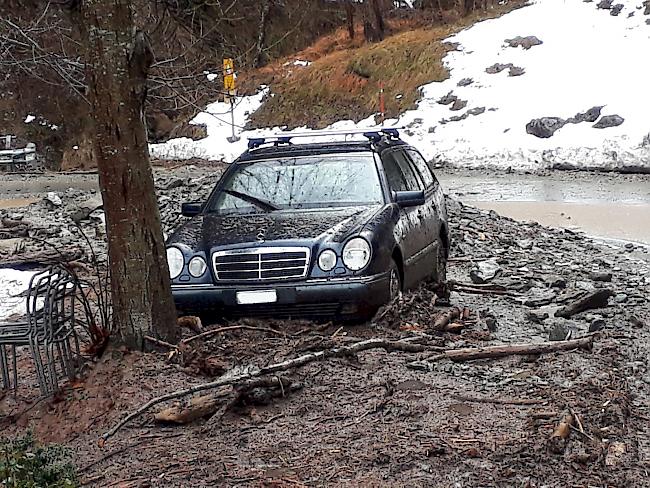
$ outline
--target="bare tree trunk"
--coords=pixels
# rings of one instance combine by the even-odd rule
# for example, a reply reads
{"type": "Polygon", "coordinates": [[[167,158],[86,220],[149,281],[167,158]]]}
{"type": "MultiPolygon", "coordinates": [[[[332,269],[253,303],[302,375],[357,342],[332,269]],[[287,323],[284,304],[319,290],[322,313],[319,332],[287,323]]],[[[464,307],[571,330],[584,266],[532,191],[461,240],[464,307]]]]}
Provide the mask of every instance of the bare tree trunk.
{"type": "Polygon", "coordinates": [[[271,5],[271,0],[266,0],[263,4],[261,8],[261,12],[260,21],[258,29],[258,37],[256,45],[257,55],[256,54],[255,65],[259,68],[265,64],[264,45],[266,41],[266,32],[267,26],[271,5]]]}
{"type": "Polygon", "coordinates": [[[346,10],[346,14],[347,26],[350,39],[353,40],[355,37],[355,27],[354,23],[355,11],[355,7],[354,3],[350,0],[348,0],[345,5],[346,10]]]}
{"type": "Polygon", "coordinates": [[[145,34],[135,29],[131,0],[84,0],[77,20],[82,29],[83,41],[86,48],[87,73],[94,124],[94,140],[101,191],[106,215],[112,292],[115,324],[122,340],[131,348],[144,349],[144,336],[153,336],[175,343],[179,334],[175,322],[176,314],[172,298],[160,218],[149,157],[143,111],[145,97],[147,72],[153,60],[153,55],[145,34]]]}

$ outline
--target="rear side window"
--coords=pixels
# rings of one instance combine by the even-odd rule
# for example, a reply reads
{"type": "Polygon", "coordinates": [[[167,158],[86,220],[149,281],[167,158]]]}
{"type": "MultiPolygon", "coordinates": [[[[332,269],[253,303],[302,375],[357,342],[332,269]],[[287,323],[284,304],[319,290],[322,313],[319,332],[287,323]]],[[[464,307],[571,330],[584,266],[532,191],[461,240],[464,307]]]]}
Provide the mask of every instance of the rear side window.
{"type": "Polygon", "coordinates": [[[425,188],[428,188],[432,186],[435,180],[435,177],[424,159],[418,152],[412,149],[408,149],[407,151],[409,155],[416,167],[423,180],[425,188]]]}
{"type": "Polygon", "coordinates": [[[383,164],[389,186],[392,191],[405,191],[408,189],[406,180],[395,158],[393,157],[395,153],[385,154],[382,159],[383,164]]]}
{"type": "Polygon", "coordinates": [[[391,154],[397,162],[403,174],[406,181],[406,186],[408,191],[417,191],[422,189],[421,179],[414,169],[405,152],[401,150],[397,150],[391,154]]]}

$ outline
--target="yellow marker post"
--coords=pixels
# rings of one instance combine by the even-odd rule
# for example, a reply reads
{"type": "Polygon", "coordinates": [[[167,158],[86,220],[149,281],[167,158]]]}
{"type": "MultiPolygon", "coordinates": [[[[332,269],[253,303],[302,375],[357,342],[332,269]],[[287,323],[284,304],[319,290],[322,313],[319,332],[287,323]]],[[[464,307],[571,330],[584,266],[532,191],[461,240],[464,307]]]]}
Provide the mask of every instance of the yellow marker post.
{"type": "Polygon", "coordinates": [[[224,95],[224,101],[230,103],[231,107],[232,136],[227,139],[230,143],[238,141],[240,138],[236,136],[235,131],[234,105],[236,94],[236,77],[234,69],[234,61],[230,58],[224,58],[223,61],[224,95]]]}

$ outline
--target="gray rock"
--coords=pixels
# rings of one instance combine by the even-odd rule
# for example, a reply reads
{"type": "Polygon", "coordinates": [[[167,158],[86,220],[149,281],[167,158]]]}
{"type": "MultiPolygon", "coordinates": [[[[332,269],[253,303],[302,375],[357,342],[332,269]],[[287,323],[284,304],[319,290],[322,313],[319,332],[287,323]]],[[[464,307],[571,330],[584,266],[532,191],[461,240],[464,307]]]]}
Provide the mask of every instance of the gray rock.
{"type": "Polygon", "coordinates": [[[597,8],[600,9],[607,9],[607,10],[611,9],[613,1],[614,0],[602,0],[597,4],[597,8]]]}
{"type": "Polygon", "coordinates": [[[512,77],[520,76],[524,74],[525,74],[525,69],[521,67],[515,66],[511,66],[509,70],[509,76],[512,77]]]}
{"type": "Polygon", "coordinates": [[[623,303],[627,302],[628,298],[628,295],[624,293],[619,293],[614,296],[613,299],[615,303],[623,303]]]}
{"type": "Polygon", "coordinates": [[[474,107],[476,108],[469,109],[467,112],[467,114],[474,116],[476,116],[484,113],[485,111],[485,107],[474,107]]]}
{"type": "Polygon", "coordinates": [[[621,125],[624,121],[624,118],[618,115],[607,115],[602,117],[599,121],[592,126],[594,128],[598,128],[600,129],[614,127],[621,125]]]}
{"type": "Polygon", "coordinates": [[[44,198],[44,201],[52,207],[58,207],[62,206],[62,201],[60,197],[54,192],[48,192],[44,198]]]}
{"type": "Polygon", "coordinates": [[[558,288],[562,289],[566,288],[567,284],[567,283],[566,279],[560,276],[554,275],[546,278],[545,280],[548,285],[553,288],[558,288]]]}
{"type": "Polygon", "coordinates": [[[607,272],[599,272],[595,271],[597,272],[592,272],[589,274],[589,278],[593,281],[607,282],[611,282],[612,280],[612,274],[607,272]]]}
{"type": "Polygon", "coordinates": [[[542,288],[538,287],[533,287],[527,292],[525,296],[520,299],[524,305],[532,307],[539,307],[543,306],[548,305],[556,298],[556,293],[551,289],[542,288]]]}
{"type": "Polygon", "coordinates": [[[592,123],[596,121],[600,116],[603,106],[595,106],[582,113],[578,113],[573,117],[567,120],[567,123],[575,123],[588,122],[592,123]]]}
{"type": "Polygon", "coordinates": [[[527,312],[526,317],[530,322],[534,323],[539,324],[543,323],[543,321],[549,318],[549,314],[546,312],[539,310],[533,310],[527,312]]]}
{"type": "Polygon", "coordinates": [[[610,15],[614,16],[618,16],[624,7],[624,5],[622,4],[615,4],[610,10],[610,15]]]}
{"type": "Polygon", "coordinates": [[[571,336],[571,331],[569,327],[565,323],[559,322],[555,322],[551,327],[549,331],[549,341],[561,341],[565,340],[571,336]]]}
{"type": "Polygon", "coordinates": [[[502,269],[497,262],[496,259],[491,259],[485,261],[479,262],[470,272],[470,278],[473,283],[478,284],[484,284],[494,279],[502,270],[502,269]]]}
{"type": "Polygon", "coordinates": [[[462,78],[457,84],[457,86],[462,87],[467,86],[473,83],[474,80],[471,78],[462,78]]]}
{"type": "Polygon", "coordinates": [[[75,208],[69,213],[71,217],[77,224],[84,220],[88,219],[91,214],[97,209],[102,208],[103,204],[101,194],[97,194],[77,204],[75,208]]]}
{"type": "Polygon", "coordinates": [[[526,126],[526,132],[540,138],[550,138],[555,132],[563,127],[567,123],[564,119],[557,117],[543,117],[541,118],[531,120],[526,126]]]}
{"type": "Polygon", "coordinates": [[[495,63],[485,69],[485,72],[489,74],[496,74],[506,69],[511,68],[514,66],[512,63],[504,64],[499,63],[495,63]]]}
{"type": "Polygon", "coordinates": [[[601,330],[605,328],[606,324],[605,320],[601,318],[600,318],[593,320],[590,324],[589,329],[588,329],[590,333],[595,332],[601,330]]]}
{"type": "Polygon", "coordinates": [[[505,42],[511,47],[521,47],[527,50],[534,46],[543,44],[543,42],[535,36],[528,36],[524,37],[518,36],[512,39],[506,39],[505,42]]]}
{"type": "Polygon", "coordinates": [[[532,249],[533,245],[533,244],[532,240],[528,239],[522,239],[516,241],[517,246],[523,249],[527,250],[532,249]]]}
{"type": "Polygon", "coordinates": [[[456,111],[464,109],[467,105],[467,101],[466,100],[456,99],[450,108],[450,110],[455,111],[456,111]]]}
{"type": "Polygon", "coordinates": [[[452,93],[454,92],[449,92],[448,94],[442,97],[438,100],[438,103],[444,105],[449,105],[455,102],[458,98],[457,96],[452,93]]]}

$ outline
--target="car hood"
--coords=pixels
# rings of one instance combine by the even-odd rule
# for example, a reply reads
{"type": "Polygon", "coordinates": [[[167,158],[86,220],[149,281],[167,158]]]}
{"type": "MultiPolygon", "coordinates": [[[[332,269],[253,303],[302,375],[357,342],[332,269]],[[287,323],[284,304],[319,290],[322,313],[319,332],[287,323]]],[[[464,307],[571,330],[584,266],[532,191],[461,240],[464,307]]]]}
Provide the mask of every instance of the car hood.
{"type": "Polygon", "coordinates": [[[281,240],[307,240],[340,242],[361,229],[381,208],[381,205],[367,205],[323,210],[281,211],[265,214],[233,215],[208,214],[195,217],[180,228],[170,238],[167,244],[182,243],[195,250],[203,250],[208,251],[213,248],[252,242],[263,242],[281,240]]]}

